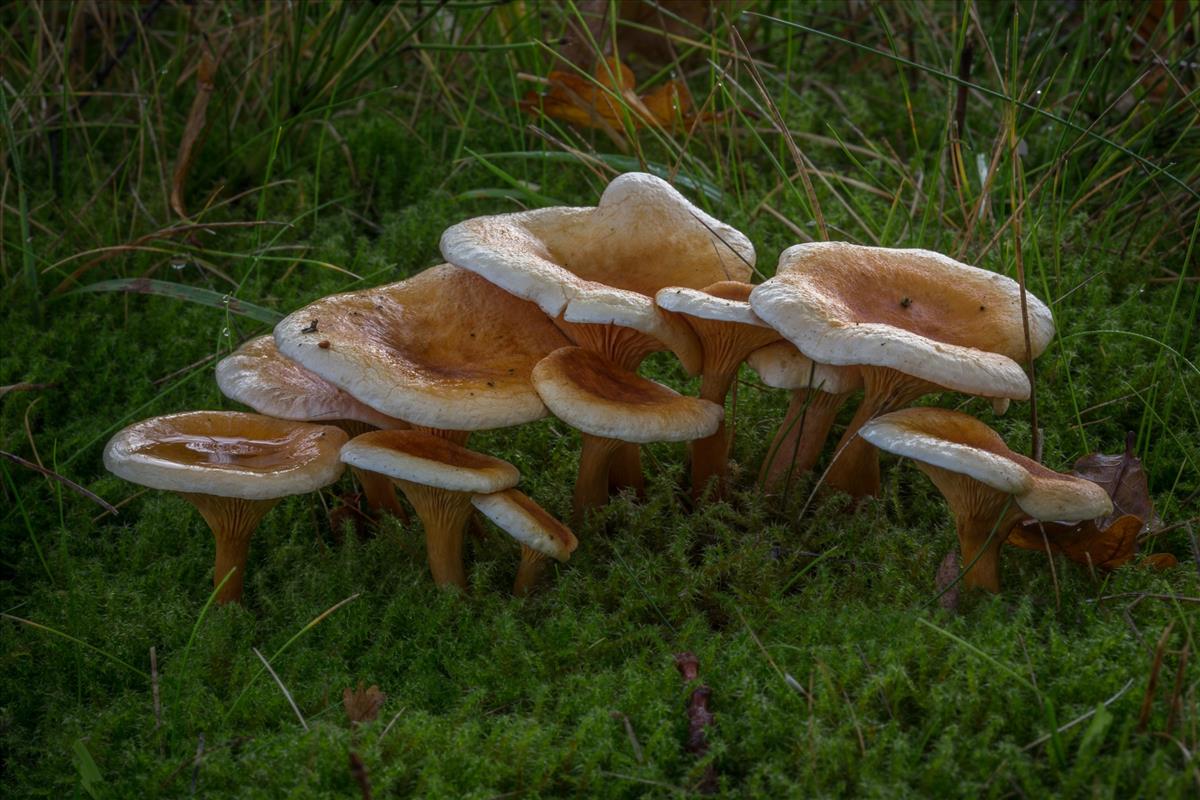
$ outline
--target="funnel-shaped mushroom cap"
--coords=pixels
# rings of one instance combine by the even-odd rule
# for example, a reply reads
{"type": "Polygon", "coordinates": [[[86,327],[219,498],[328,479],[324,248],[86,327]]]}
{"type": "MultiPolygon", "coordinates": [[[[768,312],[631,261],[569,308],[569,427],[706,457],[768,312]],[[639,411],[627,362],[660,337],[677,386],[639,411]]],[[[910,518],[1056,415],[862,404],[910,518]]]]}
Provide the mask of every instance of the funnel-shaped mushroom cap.
{"type": "Polygon", "coordinates": [[[421,426],[453,430],[481,430],[521,424],[541,418],[546,410],[530,383],[531,367],[546,354],[569,343],[558,329],[536,306],[507,293],[472,273],[450,265],[437,266],[399,283],[324,298],[286,317],[275,327],[275,340],[283,354],[382,413],[421,426]]]}
{"type": "MultiPolygon", "coordinates": [[[[1018,361],[1026,357],[1018,283],[1004,276],[973,267],[932,251],[864,247],[835,241],[792,246],[781,255],[777,275],[756,288],[749,299],[756,313],[815,361],[837,365],[867,365],[890,368],[943,387],[985,397],[1027,398],[1031,387],[1018,361]]],[[[1027,293],[1032,351],[1035,357],[1045,349],[1054,333],[1052,314],[1040,300],[1027,293]]]]}
{"type": "Polygon", "coordinates": [[[479,453],[432,434],[410,430],[380,430],[357,436],[341,449],[341,460],[352,466],[386,475],[395,479],[446,490],[488,494],[516,486],[520,477],[519,471],[508,462],[479,453]]]}
{"type": "Polygon", "coordinates": [[[552,413],[580,431],[596,436],[634,443],[692,440],[710,435],[717,429],[723,417],[724,409],[714,403],[681,395],[667,387],[623,369],[603,357],[582,348],[568,347],[556,351],[537,364],[533,371],[533,383],[552,413]]]}
{"type": "Polygon", "coordinates": [[[579,544],[571,530],[548,513],[528,496],[514,488],[500,492],[476,495],[472,499],[473,505],[499,527],[522,544],[536,551],[560,561],[566,561],[579,544]]]}
{"type": "Polygon", "coordinates": [[[344,470],[337,453],[348,437],[336,427],[287,421],[241,412],[198,411],[152,418],[124,428],[109,441],[103,456],[106,469],[123,479],[156,489],[252,500],[273,499],[313,491],[335,482],[344,470]]]}
{"type": "Polygon", "coordinates": [[[831,394],[843,394],[861,389],[863,384],[860,373],[856,367],[841,367],[817,363],[807,358],[793,345],[785,341],[780,341],[755,350],[747,359],[748,364],[766,385],[773,388],[793,390],[802,389],[816,389],[831,394]]]}
{"type": "Polygon", "coordinates": [[[639,330],[671,348],[689,368],[696,360],[696,345],[686,326],[657,312],[652,297],[663,286],[703,287],[721,280],[748,280],[755,257],[753,246],[743,234],[700,210],[662,179],[643,173],[627,173],[611,181],[596,207],[557,207],[470,219],[449,228],[442,234],[441,249],[445,259],[479,274],[517,296],[536,302],[547,314],[577,323],[610,323],[639,330]]]}
{"type": "Polygon", "coordinates": [[[405,422],[378,412],[280,353],[272,336],[266,335],[245,342],[238,350],[218,363],[216,369],[217,384],[224,395],[269,416],[300,421],[322,421],[353,420],[380,428],[407,428],[405,422]]]}
{"type": "Polygon", "coordinates": [[[1020,508],[1036,519],[1071,521],[1090,519],[1112,512],[1111,498],[1100,486],[1088,480],[1055,472],[1009,449],[998,434],[985,424],[966,414],[934,408],[911,408],[880,416],[863,426],[859,434],[880,449],[952,472],[968,476],[998,491],[1013,495],[1020,508]]]}

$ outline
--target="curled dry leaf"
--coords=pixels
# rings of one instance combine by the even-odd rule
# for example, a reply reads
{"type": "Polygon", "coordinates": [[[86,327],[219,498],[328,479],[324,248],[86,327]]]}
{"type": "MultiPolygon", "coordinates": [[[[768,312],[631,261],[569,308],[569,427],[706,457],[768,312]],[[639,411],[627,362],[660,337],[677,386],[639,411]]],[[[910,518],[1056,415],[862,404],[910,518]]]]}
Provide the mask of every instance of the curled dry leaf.
{"type": "Polygon", "coordinates": [[[1148,567],[1157,571],[1164,571],[1178,566],[1178,559],[1171,553],[1162,552],[1148,555],[1143,559],[1143,563],[1148,567]]]}
{"type": "MultiPolygon", "coordinates": [[[[609,58],[597,65],[592,81],[575,73],[552,71],[548,77],[549,91],[542,96],[532,90],[519,102],[522,109],[532,114],[541,113],[579,127],[604,129],[612,135],[619,135],[627,116],[635,128],[650,125],[672,128],[677,124],[686,126],[697,120],[689,90],[683,81],[672,80],[643,96],[636,94],[634,72],[615,59],[609,58]]],[[[711,119],[711,115],[701,115],[703,120],[711,119]]]]}
{"type": "Polygon", "coordinates": [[[1101,527],[1098,520],[1091,520],[1080,523],[1040,523],[1035,520],[1027,520],[1014,528],[1008,539],[1009,544],[1025,549],[1043,551],[1047,548],[1042,537],[1043,527],[1052,552],[1062,554],[1071,560],[1081,564],[1090,564],[1098,569],[1112,570],[1128,562],[1136,552],[1138,534],[1142,527],[1141,519],[1132,515],[1124,515],[1113,521],[1105,527],[1101,527]]]}
{"type": "Polygon", "coordinates": [[[674,659],[676,668],[678,669],[685,682],[690,682],[698,678],[699,662],[695,654],[689,651],[686,651],[675,654],[674,659]]]}
{"type": "Polygon", "coordinates": [[[348,718],[353,725],[372,721],[376,719],[381,708],[386,700],[386,696],[376,684],[364,689],[362,680],[355,691],[348,687],[343,690],[343,702],[348,718]]]}
{"type": "Polygon", "coordinates": [[[1074,464],[1073,475],[1096,482],[1111,496],[1114,508],[1112,514],[1097,521],[1098,528],[1106,528],[1116,519],[1125,515],[1133,515],[1142,521],[1143,530],[1148,530],[1158,525],[1150,495],[1147,478],[1141,462],[1133,453],[1135,435],[1130,431],[1126,437],[1125,452],[1117,455],[1095,453],[1082,457],[1074,464]]]}
{"type": "MultiPolygon", "coordinates": [[[[688,731],[685,743],[685,751],[696,756],[703,756],[708,752],[707,729],[715,724],[715,717],[709,706],[712,694],[711,688],[701,683],[690,693],[686,708],[688,723],[688,731]]],[[[674,655],[675,664],[685,683],[690,683],[698,680],[699,662],[694,653],[684,651],[674,655]]],[[[700,794],[713,794],[719,789],[714,765],[710,763],[706,767],[696,788],[700,794]]]]}

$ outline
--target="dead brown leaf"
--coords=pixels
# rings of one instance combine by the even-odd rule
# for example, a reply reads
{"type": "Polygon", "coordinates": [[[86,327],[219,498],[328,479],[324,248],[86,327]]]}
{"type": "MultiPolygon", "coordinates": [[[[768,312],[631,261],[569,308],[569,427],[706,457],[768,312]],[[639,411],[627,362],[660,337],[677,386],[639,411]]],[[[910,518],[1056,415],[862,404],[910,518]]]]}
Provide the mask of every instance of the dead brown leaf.
{"type": "Polygon", "coordinates": [[[1014,528],[1008,539],[1009,544],[1025,549],[1042,551],[1046,548],[1041,535],[1043,528],[1052,552],[1061,553],[1071,560],[1081,564],[1090,564],[1098,569],[1112,570],[1128,562],[1136,552],[1137,537],[1142,525],[1141,519],[1132,515],[1124,515],[1102,528],[1098,519],[1075,524],[1069,523],[1039,522],[1035,520],[1026,520],[1014,528]]]}
{"type": "Polygon", "coordinates": [[[1143,559],[1143,563],[1150,568],[1159,571],[1164,571],[1178,566],[1178,559],[1171,553],[1162,552],[1148,555],[1143,559]]]}
{"type": "Polygon", "coordinates": [[[1146,475],[1141,462],[1134,454],[1133,449],[1135,437],[1132,431],[1126,437],[1125,453],[1113,455],[1095,453],[1082,457],[1075,464],[1072,474],[1099,484],[1111,496],[1114,508],[1112,514],[1097,521],[1098,528],[1105,529],[1120,516],[1131,515],[1140,518],[1144,531],[1157,526],[1158,521],[1155,516],[1146,475]]]}
{"type": "Polygon", "coordinates": [[[364,689],[362,680],[355,691],[346,687],[343,692],[343,703],[348,717],[352,724],[359,724],[375,720],[382,706],[386,700],[386,696],[376,684],[364,689]]]}
{"type": "MultiPolygon", "coordinates": [[[[520,108],[534,115],[540,112],[578,127],[602,129],[614,136],[619,136],[627,119],[636,128],[652,125],[670,129],[678,125],[687,126],[697,120],[691,96],[685,83],[674,79],[641,97],[635,92],[636,83],[632,70],[612,57],[597,65],[591,81],[575,73],[555,71],[548,76],[549,90],[543,96],[532,90],[520,101],[520,108]]],[[[712,120],[712,115],[699,115],[702,121],[712,120]]]]}
{"type": "Polygon", "coordinates": [[[180,144],[171,186],[170,203],[173,210],[182,218],[188,218],[184,201],[186,180],[197,151],[197,147],[206,127],[206,110],[214,90],[214,80],[220,58],[205,47],[196,75],[197,89],[180,144]]]}

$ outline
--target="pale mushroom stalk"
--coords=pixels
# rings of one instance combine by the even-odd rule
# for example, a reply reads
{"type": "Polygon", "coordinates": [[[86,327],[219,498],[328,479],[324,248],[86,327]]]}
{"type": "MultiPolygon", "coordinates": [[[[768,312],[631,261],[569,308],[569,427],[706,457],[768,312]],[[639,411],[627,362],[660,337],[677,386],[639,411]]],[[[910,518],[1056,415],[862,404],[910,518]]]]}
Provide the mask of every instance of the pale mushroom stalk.
{"type": "Polygon", "coordinates": [[[436,586],[467,587],[467,579],[463,558],[463,541],[465,529],[473,511],[470,494],[455,492],[402,480],[395,481],[412,505],[424,528],[428,566],[436,586]]]}
{"type": "Polygon", "coordinates": [[[579,525],[588,510],[607,502],[607,471],[621,442],[640,444],[661,441],[686,441],[713,434],[723,417],[723,408],[705,400],[682,396],[667,387],[639,376],[588,350],[578,347],[565,347],[549,355],[534,367],[532,375],[534,385],[551,412],[583,434],[583,448],[574,496],[574,523],[579,525]]]}
{"type": "Polygon", "coordinates": [[[999,560],[1003,545],[1013,527],[1026,516],[1008,494],[992,488],[970,477],[917,461],[917,468],[927,475],[945,498],[954,517],[957,537],[960,547],[962,567],[966,571],[961,581],[965,587],[982,589],[995,593],[1000,591],[999,560]]]}
{"type": "Polygon", "coordinates": [[[212,531],[216,546],[213,583],[215,587],[221,587],[216,597],[217,604],[240,601],[243,594],[248,555],[251,537],[265,515],[278,503],[278,499],[256,500],[247,500],[196,493],[179,492],[181,496],[197,509],[212,531]],[[229,571],[235,572],[226,580],[229,571]]]}
{"type": "Polygon", "coordinates": [[[832,489],[844,492],[855,498],[877,496],[880,486],[880,469],[877,449],[858,435],[860,428],[868,421],[878,416],[907,406],[922,396],[937,391],[936,386],[887,368],[863,366],[860,370],[864,386],[864,396],[848,426],[834,449],[835,454],[825,478],[825,484],[832,489]]]}
{"type": "Polygon", "coordinates": [[[338,450],[347,440],[346,434],[336,427],[293,422],[248,413],[199,411],[158,417],[139,422],[117,433],[104,448],[104,466],[117,476],[147,487],[176,492],[198,509],[213,533],[216,549],[213,583],[217,587],[234,570],[217,596],[217,603],[238,602],[242,597],[250,539],[264,515],[283,497],[315,491],[336,481],[345,470],[338,458],[338,450]]]}
{"type": "Polygon", "coordinates": [[[412,505],[425,530],[428,565],[436,585],[466,588],[467,580],[463,562],[463,533],[472,514],[472,494],[498,492],[513,487],[520,478],[517,469],[507,462],[469,450],[445,438],[414,430],[400,431],[374,431],[357,437],[342,448],[341,457],[344,463],[388,475],[394,480],[412,505]]]}
{"type": "Polygon", "coordinates": [[[821,454],[830,429],[850,393],[833,394],[815,389],[793,389],[785,416],[770,445],[760,471],[759,481],[764,491],[775,492],[796,476],[808,471],[815,465],[821,454]]]}
{"type": "Polygon", "coordinates": [[[781,254],[776,275],[756,288],[749,299],[756,314],[776,328],[807,357],[824,364],[863,367],[864,399],[839,445],[826,484],[858,498],[878,493],[878,458],[871,445],[858,437],[859,428],[871,418],[904,406],[930,391],[953,390],[987,398],[1000,407],[1005,399],[1027,399],[1031,392],[1029,380],[1019,361],[1042,353],[1055,332],[1051,312],[1040,300],[1028,294],[1029,348],[1024,334],[1026,316],[1018,283],[1005,276],[979,269],[931,251],[864,247],[841,242],[820,242],[790,247],[781,254]]]}
{"type": "Polygon", "coordinates": [[[571,531],[525,494],[515,489],[486,495],[477,495],[471,500],[477,509],[521,544],[522,555],[513,589],[514,595],[525,596],[532,591],[550,558],[566,562],[579,543],[571,531]]]}
{"type": "Polygon", "coordinates": [[[790,478],[809,470],[816,464],[837,414],[849,396],[862,387],[862,377],[857,367],[840,367],[817,363],[806,357],[788,341],[778,341],[755,351],[748,356],[747,363],[767,386],[791,391],[789,406],[768,451],[760,471],[759,480],[764,491],[774,492],[787,485],[790,478]]]}
{"type": "Polygon", "coordinates": [[[1016,524],[1027,516],[1042,520],[1080,521],[1111,513],[1112,501],[1100,486],[1088,480],[1058,473],[1010,450],[998,434],[982,422],[963,413],[934,408],[910,408],[877,417],[863,426],[860,436],[881,449],[912,459],[920,470],[929,476],[946,500],[954,516],[965,572],[963,579],[965,586],[996,592],[1000,589],[999,558],[1001,547],[1016,524]]]}
{"type": "MultiPolygon", "coordinates": [[[[669,314],[679,316],[692,328],[701,345],[702,357],[700,397],[722,407],[742,363],[754,352],[780,339],[778,332],[766,325],[752,312],[748,300],[754,285],[739,281],[721,281],[699,290],[682,287],[667,287],[656,293],[656,304],[669,314]]],[[[723,420],[715,434],[692,442],[692,495],[698,500],[708,492],[711,500],[719,500],[725,495],[730,438],[723,420]]]]}

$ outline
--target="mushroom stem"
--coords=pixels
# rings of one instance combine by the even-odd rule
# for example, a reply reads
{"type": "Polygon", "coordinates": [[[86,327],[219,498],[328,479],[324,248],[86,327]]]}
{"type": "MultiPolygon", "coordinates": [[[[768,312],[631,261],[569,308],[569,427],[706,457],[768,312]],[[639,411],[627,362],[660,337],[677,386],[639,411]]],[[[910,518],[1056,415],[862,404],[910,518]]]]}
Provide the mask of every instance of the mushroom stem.
{"type": "Polygon", "coordinates": [[[836,415],[848,397],[848,393],[834,394],[812,389],[800,389],[792,392],[789,406],[770,446],[760,472],[759,481],[764,492],[773,493],[785,486],[793,477],[808,471],[816,464],[836,415]]]}
{"type": "Polygon", "coordinates": [[[573,507],[573,524],[580,525],[590,509],[602,506],[608,501],[608,476],[615,457],[624,443],[618,440],[583,433],[578,474],[574,492],[573,507]]]}
{"type": "Polygon", "coordinates": [[[927,475],[946,499],[955,518],[956,530],[960,546],[962,566],[966,571],[961,581],[965,587],[983,589],[996,594],[1000,589],[999,560],[1002,547],[1012,529],[1025,515],[1008,494],[992,488],[970,477],[917,461],[916,466],[927,475]]]}
{"type": "MultiPolygon", "coordinates": [[[[565,321],[560,317],[554,321],[576,345],[606,357],[624,369],[634,372],[650,353],[663,349],[663,345],[648,335],[636,330],[611,324],[574,323],[565,321]]],[[[645,484],[640,455],[640,445],[631,443],[621,443],[619,451],[612,460],[607,480],[608,493],[615,493],[625,488],[632,488],[640,497],[643,493],[645,484]]]]}
{"type": "Polygon", "coordinates": [[[878,450],[858,434],[859,429],[869,420],[879,415],[902,408],[923,395],[937,389],[929,383],[889,368],[862,365],[861,370],[865,389],[863,399],[852,420],[836,446],[834,459],[829,468],[825,483],[831,489],[847,493],[857,501],[865,497],[878,495],[880,484],[878,450]]]}
{"type": "Polygon", "coordinates": [[[409,521],[407,512],[396,496],[392,479],[382,474],[352,467],[352,472],[360,485],[366,498],[368,506],[374,513],[387,512],[405,522],[409,521]]]}
{"type": "Polygon", "coordinates": [[[528,596],[533,590],[544,571],[548,559],[546,555],[523,544],[521,558],[513,588],[513,595],[520,597],[528,596]]]}
{"type": "MultiPolygon", "coordinates": [[[[691,460],[692,495],[697,501],[706,495],[712,501],[719,501],[724,497],[727,489],[726,479],[730,441],[723,419],[714,434],[694,441],[691,448],[691,460]]],[[[736,375],[739,361],[731,367],[706,369],[701,382],[700,397],[723,407],[730,387],[736,375]]]]}
{"type": "Polygon", "coordinates": [[[468,493],[437,488],[403,480],[395,480],[397,484],[411,503],[425,530],[428,565],[435,583],[440,587],[452,586],[465,589],[467,582],[463,561],[463,536],[466,525],[474,510],[468,493]]]}
{"type": "Polygon", "coordinates": [[[218,604],[241,602],[250,540],[264,515],[277,503],[279,499],[253,500],[222,497],[204,494],[180,492],[181,496],[196,508],[209,526],[214,536],[216,548],[213,583],[214,587],[219,586],[231,570],[237,569],[224,584],[215,599],[218,604]]]}

